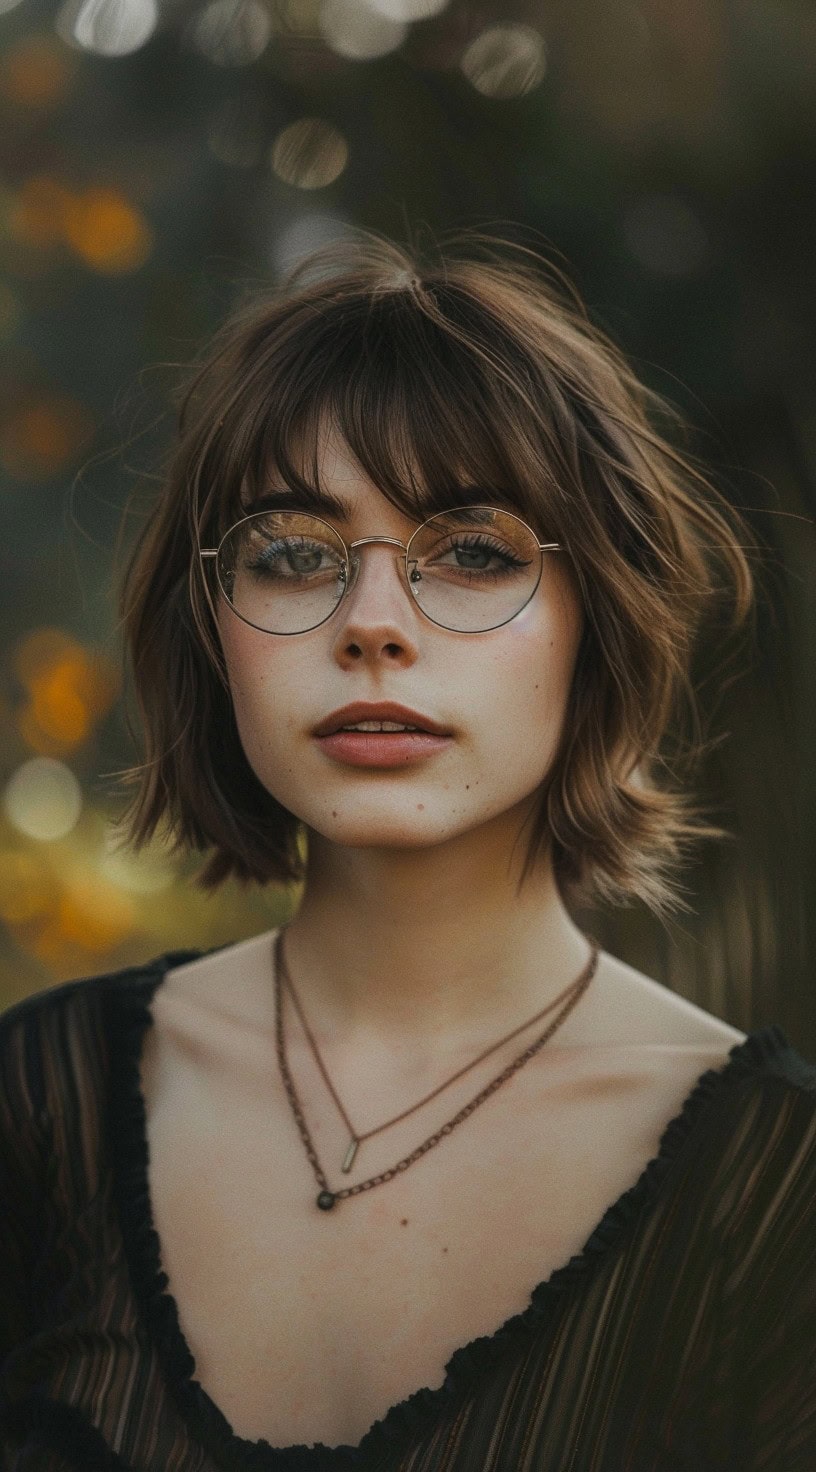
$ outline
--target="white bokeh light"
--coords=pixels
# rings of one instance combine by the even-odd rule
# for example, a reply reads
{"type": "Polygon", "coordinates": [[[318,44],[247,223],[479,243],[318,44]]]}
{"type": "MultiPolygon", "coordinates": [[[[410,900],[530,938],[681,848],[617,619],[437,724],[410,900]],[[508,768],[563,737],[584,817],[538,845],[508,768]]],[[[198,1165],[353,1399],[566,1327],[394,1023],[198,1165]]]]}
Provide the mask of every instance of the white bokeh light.
{"type": "Polygon", "coordinates": [[[273,171],[281,181],[300,189],[309,190],[325,187],[335,181],[345,169],[348,159],[348,145],[342,134],[330,123],[319,117],[307,117],[300,119],[284,128],[277,136],[270,151],[270,161],[273,171]]]}
{"type": "Polygon", "coordinates": [[[192,46],[209,60],[222,67],[236,67],[249,65],[260,57],[266,48],[273,33],[272,21],[268,9],[258,0],[212,0],[191,23],[187,35],[192,46]]]}
{"type": "Polygon", "coordinates": [[[323,0],[320,12],[320,30],[325,41],[337,54],[353,59],[371,59],[385,55],[397,49],[406,37],[408,26],[374,10],[367,0],[323,0]]]}
{"type": "MultiPolygon", "coordinates": [[[[70,34],[73,41],[84,50],[111,57],[128,55],[142,47],[154,33],[159,18],[155,0],[84,0],[80,7],[70,6],[70,34]]],[[[57,29],[61,35],[65,28],[58,24],[57,29]]]]}
{"type": "Polygon", "coordinates": [[[491,25],[479,34],[466,48],[461,59],[462,71],[474,87],[484,95],[500,99],[507,99],[524,95],[540,83],[544,76],[546,67],[546,50],[544,40],[539,31],[525,23],[491,25]]]}
{"type": "Polygon", "coordinates": [[[450,0],[365,0],[371,10],[390,20],[409,23],[426,19],[438,15],[446,8],[450,0]]]}
{"type": "Polygon", "coordinates": [[[3,796],[3,805],[9,820],[17,830],[31,838],[42,841],[52,841],[66,836],[76,825],[82,809],[82,796],[79,783],[73,772],[64,763],[50,758],[38,757],[24,762],[13,774],[6,785],[3,796]]]}

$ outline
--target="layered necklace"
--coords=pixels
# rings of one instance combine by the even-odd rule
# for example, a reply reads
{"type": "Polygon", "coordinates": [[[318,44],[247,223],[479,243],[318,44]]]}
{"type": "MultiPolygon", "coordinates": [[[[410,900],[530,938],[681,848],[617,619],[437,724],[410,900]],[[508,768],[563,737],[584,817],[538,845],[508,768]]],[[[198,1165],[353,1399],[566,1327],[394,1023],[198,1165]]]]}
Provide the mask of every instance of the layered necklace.
{"type": "Polygon", "coordinates": [[[282,928],[276,937],[274,951],[276,1030],[277,1054],[282,1080],[303,1145],[319,1189],[315,1203],[320,1210],[329,1211],[340,1201],[357,1195],[389,1181],[406,1170],[456,1128],[539,1051],[562,1023],[588,987],[595,973],[599,952],[598,943],[590,938],[591,955],[581,974],[544,1008],[484,1051],[413,1105],[372,1129],[362,1132],[355,1130],[328,1074],[305,1016],[286,964],[282,928]],[[362,1143],[410,1116],[507,1043],[566,1001],[561,1012],[537,1038],[508,1064],[463,1107],[406,1156],[388,1169],[353,1185],[334,1190],[329,1186],[309,1131],[286,1057],[283,1011],[283,988],[291,998],[316,1063],[349,1134],[349,1144],[340,1167],[341,1173],[349,1174],[362,1143]]]}

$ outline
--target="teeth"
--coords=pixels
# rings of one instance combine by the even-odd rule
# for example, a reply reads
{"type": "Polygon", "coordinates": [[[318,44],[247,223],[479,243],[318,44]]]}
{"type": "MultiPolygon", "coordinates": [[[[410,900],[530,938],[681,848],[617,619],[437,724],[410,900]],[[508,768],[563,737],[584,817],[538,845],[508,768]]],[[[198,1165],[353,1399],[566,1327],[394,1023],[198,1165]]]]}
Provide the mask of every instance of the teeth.
{"type": "Polygon", "coordinates": [[[418,727],[385,721],[367,721],[341,727],[342,730],[352,730],[374,732],[381,732],[416,731],[418,727]]]}

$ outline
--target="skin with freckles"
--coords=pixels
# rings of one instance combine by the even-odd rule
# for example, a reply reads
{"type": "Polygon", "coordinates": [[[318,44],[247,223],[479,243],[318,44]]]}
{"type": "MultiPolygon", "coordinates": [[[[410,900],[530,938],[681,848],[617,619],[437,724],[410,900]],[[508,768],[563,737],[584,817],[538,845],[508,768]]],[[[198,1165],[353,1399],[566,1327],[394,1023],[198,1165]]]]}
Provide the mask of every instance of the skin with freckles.
{"type": "MultiPolygon", "coordinates": [[[[426,619],[408,592],[397,548],[376,543],[363,547],[357,581],[328,621],[296,636],[273,636],[242,622],[222,599],[218,626],[242,745],[255,774],[274,797],[304,822],[310,839],[305,895],[287,936],[290,963],[316,1001],[311,1012],[336,1045],[345,1028],[355,1029],[359,1042],[374,1030],[381,1044],[403,1059],[414,1035],[428,1062],[510,1029],[562,990],[587,961],[587,945],[566,913],[546,863],[518,895],[517,882],[529,818],[559,742],[584,618],[574,575],[565,553],[547,553],[537,593],[515,618],[497,629],[471,635],[450,631],[426,619]],[[312,734],[317,722],[355,700],[392,700],[432,718],[452,733],[443,749],[405,767],[359,768],[330,757],[312,734]],[[541,946],[552,960],[542,985],[541,946]]],[[[378,535],[407,540],[416,524],[370,483],[344,443],[329,433],[322,446],[321,482],[349,507],[349,523],[338,528],[348,541],[378,535]]]]}

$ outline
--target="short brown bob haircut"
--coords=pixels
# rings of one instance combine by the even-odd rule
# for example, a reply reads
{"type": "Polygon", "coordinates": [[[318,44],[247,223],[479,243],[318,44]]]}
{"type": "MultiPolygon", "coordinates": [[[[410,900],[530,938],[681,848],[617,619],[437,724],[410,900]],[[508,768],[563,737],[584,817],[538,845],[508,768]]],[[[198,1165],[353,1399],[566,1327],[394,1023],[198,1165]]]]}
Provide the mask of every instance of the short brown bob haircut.
{"type": "Polygon", "coordinates": [[[251,769],[240,743],[199,548],[214,545],[266,484],[286,484],[307,498],[319,485],[318,438],[327,424],[338,430],[368,477],[393,504],[417,520],[456,505],[464,487],[494,488],[543,539],[560,541],[571,558],[585,606],[585,624],[561,739],[528,835],[523,878],[538,856],[548,851],[561,894],[582,903],[642,901],[657,914],[687,909],[675,871],[693,840],[727,833],[705,821],[677,780],[677,762],[689,770],[703,748],[690,670],[698,633],[711,606],[727,607],[727,630],[740,630],[753,608],[753,578],[742,545],[745,523],[693,464],[661,435],[655,421],[668,411],[597,328],[561,272],[528,247],[468,229],[419,251],[365,230],[313,253],[275,286],[251,288],[188,370],[177,392],[178,433],[163,475],[163,488],[127,566],[120,607],[144,743],[144,761],[128,774],[134,790],[123,823],[137,848],[162,827],[180,848],[210,850],[198,882],[213,887],[229,876],[260,883],[297,881],[305,872],[303,825],[268,793],[251,769]],[[671,736],[679,717],[690,709],[696,740],[671,736]]]}

